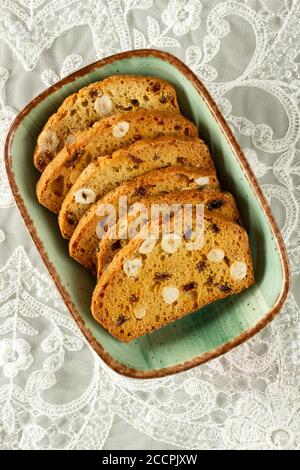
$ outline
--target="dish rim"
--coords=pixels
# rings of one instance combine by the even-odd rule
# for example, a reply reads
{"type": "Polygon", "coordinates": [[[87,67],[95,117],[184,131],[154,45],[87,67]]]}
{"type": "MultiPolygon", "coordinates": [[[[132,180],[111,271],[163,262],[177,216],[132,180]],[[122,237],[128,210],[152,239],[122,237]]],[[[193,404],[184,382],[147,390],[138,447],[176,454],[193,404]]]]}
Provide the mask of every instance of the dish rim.
{"type": "Polygon", "coordinates": [[[123,52],[109,56],[84,67],[61,80],[44,91],[36,97],[17,115],[8,132],[5,143],[4,154],[6,169],[11,189],[18,208],[29,232],[46,267],[61,295],[68,309],[79,328],[95,351],[107,365],[117,373],[131,378],[142,379],[158,378],[178,373],[190,369],[217,357],[229,351],[252,337],[270,322],[281,309],[287,298],[290,282],[290,276],[287,252],[284,243],[280,230],[275,220],[268,203],[250,166],[244,154],[223,116],[207,89],[197,76],[179,59],[170,53],[154,49],[141,49],[123,52]],[[155,57],[165,61],[172,65],[188,79],[202,97],[212,113],[218,124],[221,131],[227,139],[261,206],[273,234],[280,258],[283,275],[282,289],[275,304],[263,317],[258,323],[244,331],[240,335],[220,346],[182,363],[155,370],[145,371],[126,366],[113,358],[95,338],[90,330],[86,325],[79,312],[73,303],[70,296],[63,285],[55,268],[49,258],[42,241],[39,237],[21,196],[13,172],[11,147],[15,133],[22,121],[34,108],[38,104],[50,95],[68,83],[97,69],[119,60],[128,59],[132,57],[149,57],[155,57]]]}

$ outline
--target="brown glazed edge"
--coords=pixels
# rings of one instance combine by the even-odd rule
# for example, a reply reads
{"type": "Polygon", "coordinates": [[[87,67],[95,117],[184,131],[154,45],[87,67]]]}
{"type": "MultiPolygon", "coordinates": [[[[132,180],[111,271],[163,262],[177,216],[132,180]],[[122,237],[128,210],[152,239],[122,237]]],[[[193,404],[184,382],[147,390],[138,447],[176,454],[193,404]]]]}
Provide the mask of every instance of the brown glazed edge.
{"type": "Polygon", "coordinates": [[[200,365],[227,352],[252,337],[270,322],[281,309],[287,297],[290,279],[287,253],[284,244],[280,231],[271,212],[269,205],[238,143],[214,101],[205,87],[192,71],[176,57],[168,53],[152,49],[142,49],[119,53],[103,59],[85,67],[60,81],[46,90],[35,98],[19,113],[8,132],[5,144],[5,164],[11,188],[18,207],[34,242],[49,272],[62,296],[64,301],[77,324],[93,348],[106,364],[115,371],[127,377],[143,379],[156,378],[178,373],[200,365]],[[254,326],[244,332],[234,339],[221,346],[183,363],[156,370],[146,371],[130,368],[118,362],[109,355],[93,336],[91,332],[85,325],[79,313],[73,304],[45,250],[42,242],[39,238],[33,223],[30,218],[20,194],[13,174],[11,148],[14,135],[22,120],[36,105],[62,86],[94,70],[118,60],[127,59],[133,57],[147,57],[153,56],[168,62],[186,76],[206,102],[231,146],[260,203],[268,221],[278,248],[283,272],[283,286],[277,302],[269,312],[254,326]]]}

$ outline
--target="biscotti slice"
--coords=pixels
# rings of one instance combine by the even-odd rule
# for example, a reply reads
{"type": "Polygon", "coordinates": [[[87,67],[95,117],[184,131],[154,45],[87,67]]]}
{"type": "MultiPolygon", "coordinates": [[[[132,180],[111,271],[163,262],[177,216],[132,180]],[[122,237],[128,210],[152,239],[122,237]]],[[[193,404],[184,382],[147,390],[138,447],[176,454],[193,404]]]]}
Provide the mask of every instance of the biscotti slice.
{"type": "Polygon", "coordinates": [[[150,110],[146,111],[128,112],[124,114],[110,117],[97,122],[92,128],[79,134],[74,144],[63,148],[55,158],[51,161],[42,174],[37,185],[37,195],[39,202],[52,211],[58,213],[61,207],[64,198],[86,166],[101,156],[107,155],[121,148],[125,148],[138,140],[145,138],[155,138],[164,135],[175,135],[191,137],[197,137],[197,130],[195,125],[179,114],[175,113],[150,110]]]}
{"type": "Polygon", "coordinates": [[[118,187],[110,192],[91,207],[83,216],[80,220],[71,238],[69,245],[69,249],[70,255],[83,265],[94,272],[96,271],[96,250],[99,242],[97,226],[100,227],[102,220],[106,218],[100,213],[105,205],[110,205],[115,209],[117,218],[120,201],[126,196],[128,206],[132,204],[142,197],[162,193],[166,193],[188,189],[197,188],[202,192],[205,188],[218,189],[219,185],[217,178],[213,169],[207,170],[196,169],[184,167],[168,167],[163,169],[154,170],[122,184],[118,187]]]}
{"type": "MultiPolygon", "coordinates": [[[[147,223],[151,215],[151,205],[158,204],[167,204],[170,208],[175,204],[181,206],[184,211],[184,204],[190,204],[194,206],[197,204],[203,204],[203,208],[208,214],[220,216],[239,224],[241,223],[238,209],[234,198],[229,192],[212,191],[187,190],[173,192],[166,194],[161,194],[139,199],[137,202],[138,206],[132,205],[132,212],[119,219],[116,225],[110,228],[99,242],[97,250],[97,277],[101,276],[116,254],[127,245],[130,239],[134,237],[135,223],[138,219],[139,224],[137,228],[141,230],[141,222],[147,223]],[[143,214],[139,209],[141,203],[148,212],[148,217],[141,221],[141,215],[143,214]]],[[[211,230],[217,232],[219,229],[217,225],[211,225],[211,230]]]]}
{"type": "Polygon", "coordinates": [[[213,168],[213,163],[207,146],[202,140],[171,136],[165,136],[155,139],[147,139],[138,141],[125,149],[118,150],[111,155],[99,158],[94,162],[89,164],[77,179],[64,200],[59,215],[59,224],[63,237],[70,238],[79,220],[92,204],[121,183],[146,173],[154,169],[175,165],[181,165],[209,169],[213,168]]]}
{"type": "Polygon", "coordinates": [[[223,218],[204,215],[204,243],[200,249],[190,249],[190,243],[183,238],[172,238],[172,234],[166,235],[157,240],[138,238],[132,239],[114,258],[104,273],[99,279],[93,295],[91,309],[94,318],[117,339],[126,342],[151,332],[180,318],[214,301],[239,292],[251,286],[254,281],[253,269],[247,233],[242,227],[223,218]],[[216,225],[219,231],[210,229],[216,225]]]}
{"type": "Polygon", "coordinates": [[[70,143],[76,139],[76,133],[90,127],[96,122],[108,116],[123,113],[127,111],[142,109],[152,109],[175,112],[179,111],[175,90],[170,84],[163,80],[154,77],[127,75],[115,75],[101,81],[93,83],[66,98],[56,113],[50,117],[39,136],[34,154],[34,163],[37,169],[43,171],[47,165],[65,145],[70,143]]]}

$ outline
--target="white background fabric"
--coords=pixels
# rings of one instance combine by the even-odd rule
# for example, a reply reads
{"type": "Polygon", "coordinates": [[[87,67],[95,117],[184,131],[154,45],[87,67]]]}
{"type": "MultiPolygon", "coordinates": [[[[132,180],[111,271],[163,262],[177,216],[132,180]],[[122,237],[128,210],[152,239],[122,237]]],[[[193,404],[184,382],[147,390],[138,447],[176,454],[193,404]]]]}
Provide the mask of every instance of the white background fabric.
{"type": "Polygon", "coordinates": [[[167,50],[185,61],[205,83],[220,106],[251,164],[270,203],[283,234],[289,254],[292,273],[292,289],[283,312],[256,337],[220,358],[186,373],[154,381],[136,381],[123,378],[110,371],[91,350],[76,327],[52,283],[26,230],[12,198],[5,174],[2,157],[0,163],[0,448],[120,449],[214,448],[254,449],[300,448],[300,366],[299,287],[300,257],[299,228],[300,165],[299,136],[300,62],[300,5],[298,0],[170,0],[84,0],[2,0],[0,8],[0,137],[2,152],[6,131],[19,110],[46,87],[78,68],[110,54],[135,48],[152,47],[167,50]]]}

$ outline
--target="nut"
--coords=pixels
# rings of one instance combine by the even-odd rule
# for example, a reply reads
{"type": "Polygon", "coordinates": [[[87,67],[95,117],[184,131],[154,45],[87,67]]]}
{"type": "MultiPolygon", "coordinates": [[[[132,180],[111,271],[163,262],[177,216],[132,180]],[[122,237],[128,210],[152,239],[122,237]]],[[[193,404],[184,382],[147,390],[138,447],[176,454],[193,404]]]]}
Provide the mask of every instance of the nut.
{"type": "Polygon", "coordinates": [[[47,152],[53,152],[57,147],[59,143],[59,140],[56,133],[54,131],[48,130],[44,130],[40,135],[38,139],[38,146],[40,150],[47,152]]]}
{"type": "Polygon", "coordinates": [[[179,248],[181,242],[181,238],[178,234],[172,233],[174,234],[168,234],[162,237],[161,244],[161,248],[167,253],[172,254],[176,252],[179,248]]]}
{"type": "Polygon", "coordinates": [[[134,259],[130,259],[124,262],[123,267],[123,269],[126,275],[132,277],[136,277],[138,274],[143,264],[143,263],[142,259],[138,258],[132,258],[134,259]]]}
{"type": "Polygon", "coordinates": [[[74,134],[69,134],[66,139],[65,141],[65,145],[68,146],[76,142],[76,136],[72,135],[74,134]]]}
{"type": "Polygon", "coordinates": [[[209,177],[205,176],[206,177],[200,177],[195,179],[194,181],[197,185],[201,187],[209,184],[209,177]]]}
{"type": "Polygon", "coordinates": [[[104,274],[104,273],[108,268],[110,265],[110,263],[105,263],[103,266],[102,270],[102,274],[104,274]]]}
{"type": "Polygon", "coordinates": [[[176,287],[171,286],[167,286],[163,288],[162,293],[163,298],[165,302],[165,303],[170,304],[174,303],[177,299],[179,296],[179,289],[176,287]]]}
{"type": "Polygon", "coordinates": [[[94,108],[97,113],[103,116],[106,116],[110,114],[112,110],[112,102],[108,95],[104,94],[104,95],[96,99],[94,104],[94,108]]]}
{"type": "Polygon", "coordinates": [[[156,244],[156,239],[152,238],[147,238],[149,239],[145,239],[139,248],[138,252],[139,251],[142,254],[146,254],[151,253],[154,248],[156,244]]]}
{"type": "Polygon", "coordinates": [[[95,202],[96,196],[95,192],[92,190],[88,188],[81,188],[74,193],[74,198],[77,203],[82,204],[90,204],[94,202],[95,202]]]}
{"type": "Polygon", "coordinates": [[[117,138],[121,138],[121,137],[125,136],[129,129],[129,123],[125,121],[121,121],[113,126],[112,131],[113,136],[117,138]]]}
{"type": "Polygon", "coordinates": [[[141,319],[145,317],[146,313],[146,308],[140,305],[141,306],[137,306],[134,310],[134,314],[136,318],[137,319],[141,319]]]}
{"type": "Polygon", "coordinates": [[[232,263],[230,267],[230,276],[236,280],[241,280],[245,278],[247,274],[247,265],[245,262],[241,261],[236,261],[232,263]]]}
{"type": "Polygon", "coordinates": [[[210,250],[207,255],[208,260],[212,262],[221,262],[224,258],[225,254],[224,250],[217,248],[210,250]]]}

